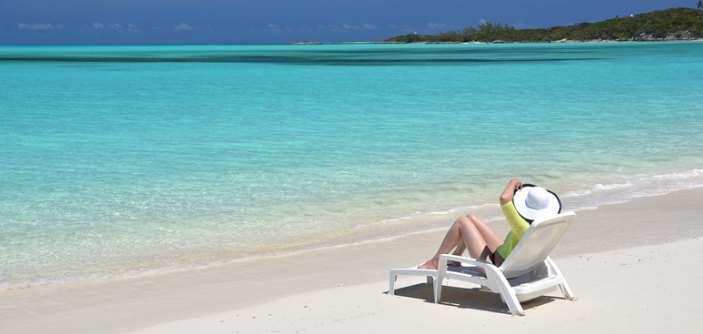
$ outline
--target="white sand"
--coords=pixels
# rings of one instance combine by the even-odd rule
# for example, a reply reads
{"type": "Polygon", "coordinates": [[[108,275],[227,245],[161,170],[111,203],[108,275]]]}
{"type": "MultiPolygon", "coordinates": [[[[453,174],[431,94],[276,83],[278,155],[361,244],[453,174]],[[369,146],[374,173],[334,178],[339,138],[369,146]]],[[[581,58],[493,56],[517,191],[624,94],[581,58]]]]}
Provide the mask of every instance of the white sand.
{"type": "MultiPolygon", "coordinates": [[[[525,304],[527,315],[523,317],[511,316],[496,295],[474,289],[455,287],[446,288],[442,304],[433,304],[431,290],[426,284],[415,284],[398,292],[400,296],[385,295],[387,282],[335,288],[296,295],[253,307],[196,318],[166,323],[134,332],[134,334],[171,333],[354,333],[398,332],[411,333],[446,332],[575,333],[659,333],[663,332],[698,333],[703,307],[703,290],[699,289],[703,276],[703,238],[655,246],[649,246],[571,257],[557,261],[578,295],[577,301],[546,297],[525,304]]],[[[398,283],[419,283],[400,279],[398,283]]]]}

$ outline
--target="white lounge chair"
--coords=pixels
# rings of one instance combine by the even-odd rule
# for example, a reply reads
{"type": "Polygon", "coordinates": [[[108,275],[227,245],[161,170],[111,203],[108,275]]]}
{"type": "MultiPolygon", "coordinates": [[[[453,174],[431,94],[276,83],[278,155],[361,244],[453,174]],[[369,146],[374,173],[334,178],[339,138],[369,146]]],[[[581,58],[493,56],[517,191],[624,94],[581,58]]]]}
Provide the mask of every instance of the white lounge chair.
{"type": "Polygon", "coordinates": [[[393,295],[395,282],[398,275],[407,275],[426,276],[433,284],[435,304],[441,300],[441,294],[442,284],[445,279],[454,279],[474,283],[495,293],[499,293],[513,315],[525,315],[520,302],[531,300],[557,288],[561,289],[562,294],[568,299],[573,300],[575,296],[561,273],[555,264],[548,256],[557,245],[575,217],[574,212],[567,212],[545,219],[533,222],[528,230],[505,261],[499,267],[467,257],[444,254],[440,255],[438,270],[432,270],[411,268],[390,270],[389,294],[393,295]],[[447,265],[448,261],[456,261],[462,263],[459,267],[447,265]]]}

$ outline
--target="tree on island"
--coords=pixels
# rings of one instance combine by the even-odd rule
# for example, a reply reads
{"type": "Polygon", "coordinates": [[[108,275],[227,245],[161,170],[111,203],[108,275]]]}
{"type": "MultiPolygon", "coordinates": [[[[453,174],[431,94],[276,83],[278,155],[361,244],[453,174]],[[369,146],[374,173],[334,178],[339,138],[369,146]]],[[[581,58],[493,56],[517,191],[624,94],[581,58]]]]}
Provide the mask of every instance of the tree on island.
{"type": "Polygon", "coordinates": [[[703,9],[703,1],[698,1],[697,6],[698,9],[703,9]]]}
{"type": "Polygon", "coordinates": [[[520,29],[499,23],[485,22],[476,27],[468,27],[462,30],[445,32],[434,35],[413,34],[393,37],[387,40],[388,42],[405,43],[426,42],[433,43],[456,42],[543,42],[572,40],[577,41],[609,40],[620,41],[690,39],[703,38],[703,0],[700,0],[702,9],[688,8],[675,8],[610,19],[602,21],[589,23],[580,23],[575,25],[520,29]]]}

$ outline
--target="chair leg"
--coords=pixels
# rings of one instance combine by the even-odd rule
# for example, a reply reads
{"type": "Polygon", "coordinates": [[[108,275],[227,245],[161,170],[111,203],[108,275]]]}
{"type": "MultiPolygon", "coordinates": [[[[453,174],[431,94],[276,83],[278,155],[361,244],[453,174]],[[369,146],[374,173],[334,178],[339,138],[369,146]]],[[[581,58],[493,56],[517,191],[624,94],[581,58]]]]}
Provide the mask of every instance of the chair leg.
{"type": "Polygon", "coordinates": [[[575,300],[576,298],[572,290],[566,281],[563,275],[552,259],[547,257],[546,261],[549,267],[553,274],[560,278],[560,282],[559,287],[564,297],[570,300],[575,300]]]}
{"type": "Polygon", "coordinates": [[[576,297],[567,282],[562,278],[562,282],[559,286],[560,289],[565,298],[569,300],[576,300],[576,297]]]}
{"type": "Polygon", "coordinates": [[[516,315],[524,316],[525,314],[520,302],[516,296],[514,291],[507,280],[502,273],[495,269],[490,267],[485,268],[487,278],[492,286],[491,290],[499,292],[503,301],[508,307],[511,314],[516,315]]]}
{"type": "Polygon", "coordinates": [[[441,301],[442,291],[442,286],[445,276],[447,269],[447,261],[443,261],[441,257],[440,259],[437,274],[437,276],[434,281],[434,299],[436,304],[441,301]]]}
{"type": "Polygon", "coordinates": [[[394,295],[394,288],[397,277],[393,272],[390,273],[389,282],[389,289],[388,294],[390,295],[394,295]]]}
{"type": "Polygon", "coordinates": [[[433,282],[434,302],[435,303],[439,303],[439,302],[441,299],[441,290],[442,286],[441,282],[440,277],[437,277],[437,279],[434,279],[433,282]]]}
{"type": "Polygon", "coordinates": [[[511,314],[516,315],[524,316],[525,314],[523,309],[519,301],[514,293],[511,288],[506,291],[501,291],[501,295],[504,301],[508,307],[511,314]]]}

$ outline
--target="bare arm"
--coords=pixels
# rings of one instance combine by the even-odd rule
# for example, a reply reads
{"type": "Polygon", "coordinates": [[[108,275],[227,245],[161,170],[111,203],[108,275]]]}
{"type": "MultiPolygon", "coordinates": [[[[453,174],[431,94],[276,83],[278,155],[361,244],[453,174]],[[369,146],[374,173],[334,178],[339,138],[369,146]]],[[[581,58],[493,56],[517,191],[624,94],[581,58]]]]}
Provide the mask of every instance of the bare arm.
{"type": "Polygon", "coordinates": [[[501,204],[502,205],[512,201],[515,190],[521,187],[522,185],[521,181],[515,178],[512,178],[506,185],[499,199],[501,204]]]}

